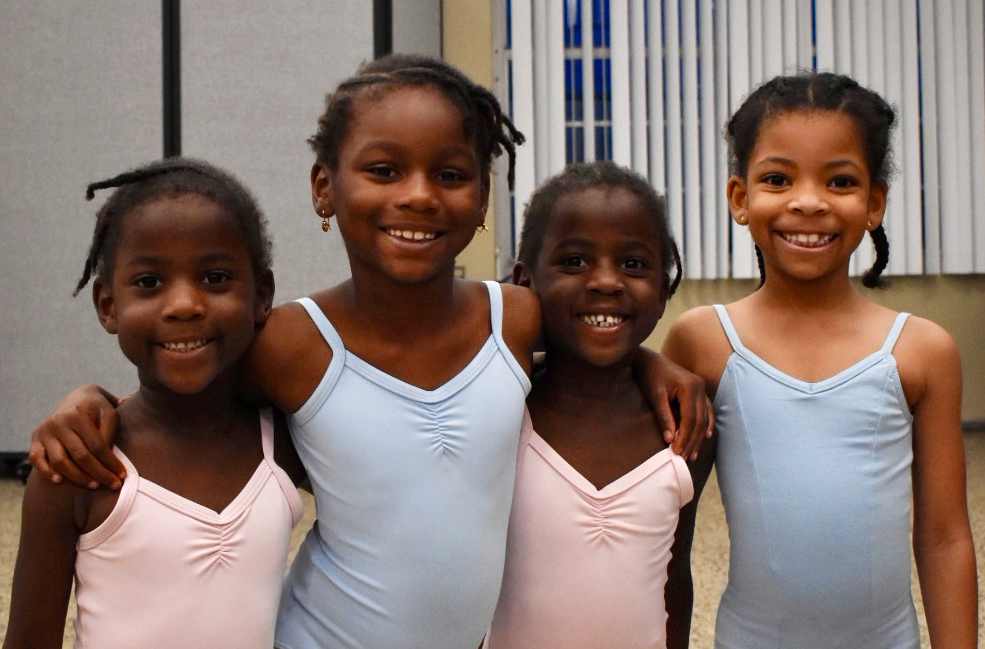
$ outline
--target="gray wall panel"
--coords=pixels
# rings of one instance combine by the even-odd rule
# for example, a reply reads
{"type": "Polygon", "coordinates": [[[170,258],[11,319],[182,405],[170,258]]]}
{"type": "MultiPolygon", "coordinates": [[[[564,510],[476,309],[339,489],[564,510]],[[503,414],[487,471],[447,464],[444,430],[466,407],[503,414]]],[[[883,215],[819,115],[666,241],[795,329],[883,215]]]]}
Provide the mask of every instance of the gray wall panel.
{"type": "Polygon", "coordinates": [[[274,244],[274,265],[278,303],[330,286],[349,276],[343,245],[336,229],[324,234],[312,209],[308,176],[314,157],[305,140],[315,131],[326,93],[355,71],[361,62],[372,57],[372,3],[361,0],[295,0],[273,3],[253,3],[248,13],[239,0],[218,0],[182,6],[183,108],[184,153],[204,157],[232,170],[253,190],[269,220],[274,244]]]}
{"type": "Polygon", "coordinates": [[[71,298],[90,241],[99,197],[89,204],[84,199],[85,186],[160,155],[162,138],[160,4],[110,0],[88,3],[53,0],[5,0],[0,6],[0,156],[3,172],[0,176],[0,338],[0,452],[27,450],[29,432],[68,388],[95,379],[117,391],[135,386],[135,372],[119,351],[114,338],[100,329],[87,294],[71,298]]]}

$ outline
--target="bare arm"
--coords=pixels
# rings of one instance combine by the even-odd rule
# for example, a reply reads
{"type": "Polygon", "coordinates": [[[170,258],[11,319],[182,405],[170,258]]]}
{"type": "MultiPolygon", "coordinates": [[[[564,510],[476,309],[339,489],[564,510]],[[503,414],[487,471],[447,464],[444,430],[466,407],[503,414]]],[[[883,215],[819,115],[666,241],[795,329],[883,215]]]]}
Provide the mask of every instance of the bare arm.
{"type": "Polygon", "coordinates": [[[900,372],[914,415],[914,450],[913,473],[914,511],[914,551],[932,647],[977,647],[977,577],[974,548],[968,516],[966,496],[966,469],[960,420],[961,370],[957,347],[950,335],[930,321],[912,318],[907,322],[907,345],[898,354],[900,372]]]}
{"type": "Polygon", "coordinates": [[[3,649],[17,649],[30,647],[36,649],[58,649],[62,647],[66,615],[72,586],[77,542],[80,528],[76,516],[75,487],[52,484],[36,472],[32,472],[24,495],[19,549],[14,572],[9,621],[3,649]]]}
{"type": "Polygon", "coordinates": [[[681,510],[672,551],[672,555],[668,568],[668,578],[665,590],[665,605],[668,616],[666,634],[667,632],[667,649],[686,649],[689,645],[689,640],[692,618],[694,591],[691,567],[691,552],[699,499],[712,469],[715,454],[716,438],[703,444],[697,459],[689,463],[694,489],[693,499],[681,510]]]}

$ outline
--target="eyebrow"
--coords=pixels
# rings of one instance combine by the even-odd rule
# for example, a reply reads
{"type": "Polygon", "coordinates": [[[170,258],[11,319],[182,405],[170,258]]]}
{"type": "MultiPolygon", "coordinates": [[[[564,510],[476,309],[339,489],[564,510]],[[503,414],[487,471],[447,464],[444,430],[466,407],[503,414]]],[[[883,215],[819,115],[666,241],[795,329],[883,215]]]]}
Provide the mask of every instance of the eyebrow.
{"type": "MultiPolygon", "coordinates": [[[[170,258],[166,255],[139,255],[121,260],[123,264],[138,265],[149,265],[162,262],[170,258]]],[[[236,260],[237,256],[226,252],[206,254],[198,260],[200,263],[209,264],[236,260]]]]}
{"type": "MultiPolygon", "coordinates": [[[[796,163],[791,159],[780,156],[770,156],[756,161],[755,164],[760,165],[773,163],[788,166],[796,166],[796,163]]],[[[831,160],[823,165],[825,169],[837,168],[844,166],[849,166],[861,168],[858,162],[849,158],[831,160]]]]}

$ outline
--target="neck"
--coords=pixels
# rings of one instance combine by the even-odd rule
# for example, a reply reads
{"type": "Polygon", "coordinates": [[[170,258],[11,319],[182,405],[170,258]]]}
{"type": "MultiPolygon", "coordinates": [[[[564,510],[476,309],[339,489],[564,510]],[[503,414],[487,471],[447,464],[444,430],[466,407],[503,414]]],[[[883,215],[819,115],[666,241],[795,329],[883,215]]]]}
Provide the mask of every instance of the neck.
{"type": "Polygon", "coordinates": [[[846,272],[808,282],[804,282],[777,274],[771,275],[768,271],[766,283],[754,294],[759,299],[777,309],[788,310],[803,314],[804,312],[837,310],[854,304],[861,296],[851,283],[846,272]]]}
{"type": "Polygon", "coordinates": [[[356,275],[342,286],[343,295],[355,317],[372,323],[375,330],[390,330],[400,337],[428,334],[437,322],[442,322],[455,315],[457,307],[456,300],[459,284],[450,272],[425,281],[408,283],[390,281],[366,281],[356,275]]]}
{"type": "Polygon", "coordinates": [[[604,404],[608,407],[638,395],[639,391],[629,360],[604,367],[595,366],[573,358],[559,350],[553,350],[548,346],[545,361],[544,370],[536,375],[536,387],[544,396],[557,403],[568,402],[579,410],[590,404],[604,404]]]}
{"type": "Polygon", "coordinates": [[[120,406],[121,415],[154,422],[180,436],[190,434],[200,440],[203,434],[217,435],[228,429],[233,419],[241,410],[242,404],[235,396],[234,383],[230,380],[218,380],[201,392],[190,395],[180,394],[155,386],[141,385],[140,389],[120,406]]]}

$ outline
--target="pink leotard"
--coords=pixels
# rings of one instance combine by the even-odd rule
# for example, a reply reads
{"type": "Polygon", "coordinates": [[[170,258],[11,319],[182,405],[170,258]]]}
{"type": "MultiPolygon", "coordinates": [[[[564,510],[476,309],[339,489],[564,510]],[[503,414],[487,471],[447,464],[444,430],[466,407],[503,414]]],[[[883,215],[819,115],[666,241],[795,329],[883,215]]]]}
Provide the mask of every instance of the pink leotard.
{"type": "Polygon", "coordinates": [[[667,616],[663,600],[668,564],[681,507],[693,498],[693,485],[686,462],[666,448],[599,491],[533,430],[529,415],[525,414],[507,545],[507,562],[498,605],[485,646],[494,648],[665,647],[667,616]]]}
{"type": "Polygon", "coordinates": [[[141,478],[129,459],[116,449],[128,472],[113,512],[98,528],[79,537],[76,567],[77,618],[75,622],[76,648],[91,647],[100,649],[197,647],[270,649],[273,645],[275,620],[292,528],[301,518],[302,506],[299,494],[284,471],[274,463],[272,418],[268,410],[261,413],[264,459],[244,488],[220,514],[141,478]]]}

